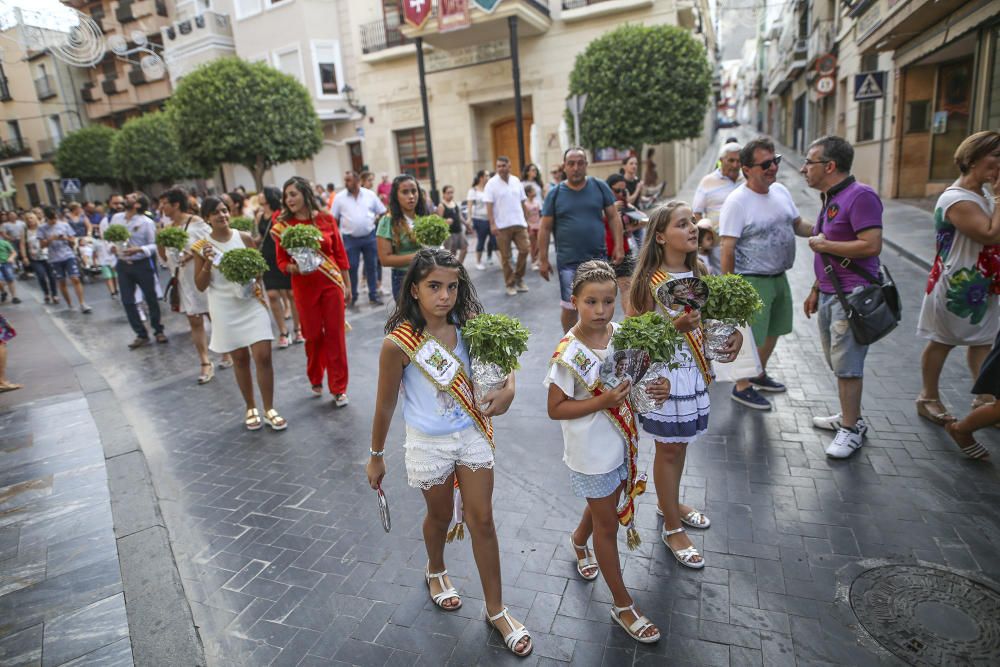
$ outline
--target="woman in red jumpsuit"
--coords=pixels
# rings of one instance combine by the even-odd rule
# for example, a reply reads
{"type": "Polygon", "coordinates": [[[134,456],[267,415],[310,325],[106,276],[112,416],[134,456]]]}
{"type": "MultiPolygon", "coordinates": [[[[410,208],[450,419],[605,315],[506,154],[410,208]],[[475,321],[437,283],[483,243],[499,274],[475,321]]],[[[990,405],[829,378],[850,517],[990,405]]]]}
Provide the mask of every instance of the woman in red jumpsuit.
{"type": "Polygon", "coordinates": [[[284,183],[282,194],[282,210],[276,218],[271,231],[275,238],[277,268],[291,276],[293,296],[299,313],[307,359],[307,373],[314,396],[321,397],[324,371],[336,406],[342,407],[347,405],[348,368],[345,329],[345,308],[351,297],[348,259],[335,220],[320,204],[307,181],[300,177],[293,177],[284,183]],[[325,259],[320,268],[308,274],[301,274],[295,261],[280,244],[281,233],[289,227],[301,224],[312,224],[323,233],[320,252],[325,259]]]}

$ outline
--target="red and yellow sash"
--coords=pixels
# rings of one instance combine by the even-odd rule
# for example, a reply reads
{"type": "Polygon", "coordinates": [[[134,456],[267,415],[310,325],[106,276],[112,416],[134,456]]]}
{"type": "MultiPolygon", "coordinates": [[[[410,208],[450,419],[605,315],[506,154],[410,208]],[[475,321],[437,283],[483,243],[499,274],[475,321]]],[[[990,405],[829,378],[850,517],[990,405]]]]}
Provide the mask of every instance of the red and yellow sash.
{"type": "MultiPolygon", "coordinates": [[[[705,357],[704,348],[704,338],[702,328],[700,327],[684,334],[690,350],[702,375],[707,389],[713,378],[709,360],[705,357]]],[[[669,309],[657,298],[657,289],[665,283],[673,279],[669,273],[659,270],[652,275],[650,283],[653,299],[663,310],[665,315],[669,315],[669,309]]]]}
{"type": "MultiPolygon", "coordinates": [[[[320,250],[315,251],[322,257],[323,261],[317,270],[324,275],[346,292],[346,286],[340,270],[334,261],[320,250]]],[[[270,232],[275,243],[280,245],[282,233],[290,226],[288,224],[276,218],[272,223],[270,232]]]]}
{"type": "MultiPolygon", "coordinates": [[[[619,406],[602,410],[622,436],[625,444],[628,471],[623,497],[617,508],[619,523],[627,529],[627,544],[630,549],[636,549],[640,543],[638,532],[635,527],[636,498],[644,493],[646,488],[646,476],[638,472],[637,463],[639,434],[634,410],[628,398],[619,406]]],[[[550,361],[550,365],[557,364],[565,368],[595,397],[604,393],[605,388],[600,379],[599,369],[601,363],[595,354],[573,335],[569,334],[560,341],[550,361]]]]}
{"type": "Polygon", "coordinates": [[[425,333],[419,335],[408,321],[397,327],[386,337],[400,348],[438,390],[448,392],[471,419],[487,441],[494,447],[492,421],[482,413],[475,401],[472,381],[466,373],[460,360],[453,355],[439,340],[425,333]]]}

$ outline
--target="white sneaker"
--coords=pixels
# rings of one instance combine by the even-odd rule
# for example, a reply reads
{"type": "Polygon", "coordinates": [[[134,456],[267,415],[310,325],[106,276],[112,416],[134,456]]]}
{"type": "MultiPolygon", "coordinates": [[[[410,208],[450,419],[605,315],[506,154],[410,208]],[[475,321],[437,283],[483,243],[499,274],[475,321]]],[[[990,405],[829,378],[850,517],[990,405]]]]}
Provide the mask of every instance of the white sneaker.
{"type": "Polygon", "coordinates": [[[527,287],[523,281],[520,282],[516,284],[516,292],[528,292],[529,288],[527,287]]]}
{"type": "MultiPolygon", "coordinates": [[[[843,426],[842,419],[842,412],[828,417],[814,417],[812,421],[814,427],[825,430],[834,431],[840,430],[843,426]]],[[[856,423],[855,428],[863,438],[867,435],[868,428],[863,418],[859,418],[856,423]]]]}
{"type": "Polygon", "coordinates": [[[477,269],[481,271],[485,270],[486,266],[482,263],[477,263],[476,266],[477,269]]]}
{"type": "Polygon", "coordinates": [[[509,286],[505,289],[507,295],[510,296],[514,296],[517,294],[517,290],[515,287],[509,286]]]}
{"type": "Polygon", "coordinates": [[[839,428],[832,442],[825,450],[828,457],[838,459],[844,459],[849,457],[863,445],[863,438],[862,434],[847,428],[839,428]]]}
{"type": "Polygon", "coordinates": [[[81,313],[86,314],[88,314],[92,312],[92,310],[90,306],[85,303],[84,303],[80,305],[80,309],[81,313]]]}
{"type": "Polygon", "coordinates": [[[350,402],[346,393],[342,393],[335,395],[334,402],[335,406],[339,408],[347,406],[350,402]]]}

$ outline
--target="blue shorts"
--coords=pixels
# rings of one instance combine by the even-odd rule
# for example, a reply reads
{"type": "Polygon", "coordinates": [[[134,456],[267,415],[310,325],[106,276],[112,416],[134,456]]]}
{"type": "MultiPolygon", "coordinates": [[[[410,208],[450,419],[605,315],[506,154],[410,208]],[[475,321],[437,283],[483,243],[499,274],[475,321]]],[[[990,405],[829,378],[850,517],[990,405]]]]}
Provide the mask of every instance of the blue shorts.
{"type": "Polygon", "coordinates": [[[64,281],[68,277],[79,277],[80,273],[76,258],[71,257],[62,261],[49,261],[54,276],[57,281],[64,281]]]}
{"type": "MultiPolygon", "coordinates": [[[[863,378],[864,363],[869,346],[859,344],[853,336],[844,311],[836,295],[821,293],[819,297],[818,314],[818,322],[822,347],[826,360],[837,378],[863,378]]],[[[863,290],[861,286],[854,291],[863,290]]]]}
{"type": "Polygon", "coordinates": [[[586,474],[570,471],[570,481],[572,490],[575,496],[586,498],[604,498],[614,493],[628,475],[628,467],[627,462],[623,462],[617,469],[601,474],[586,474]]]}
{"type": "Polygon", "coordinates": [[[13,282],[16,280],[14,266],[9,263],[5,262],[0,265],[0,278],[4,282],[13,282]]]}

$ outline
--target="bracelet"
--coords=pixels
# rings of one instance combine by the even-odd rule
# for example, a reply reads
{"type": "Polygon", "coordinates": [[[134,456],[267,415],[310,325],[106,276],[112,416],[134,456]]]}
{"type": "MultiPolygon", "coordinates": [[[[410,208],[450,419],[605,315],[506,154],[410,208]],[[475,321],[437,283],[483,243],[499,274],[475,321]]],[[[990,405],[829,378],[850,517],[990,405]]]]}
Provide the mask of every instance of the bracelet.
{"type": "Polygon", "coordinates": [[[370,456],[380,458],[384,457],[384,450],[382,451],[376,451],[370,448],[370,456]]]}

